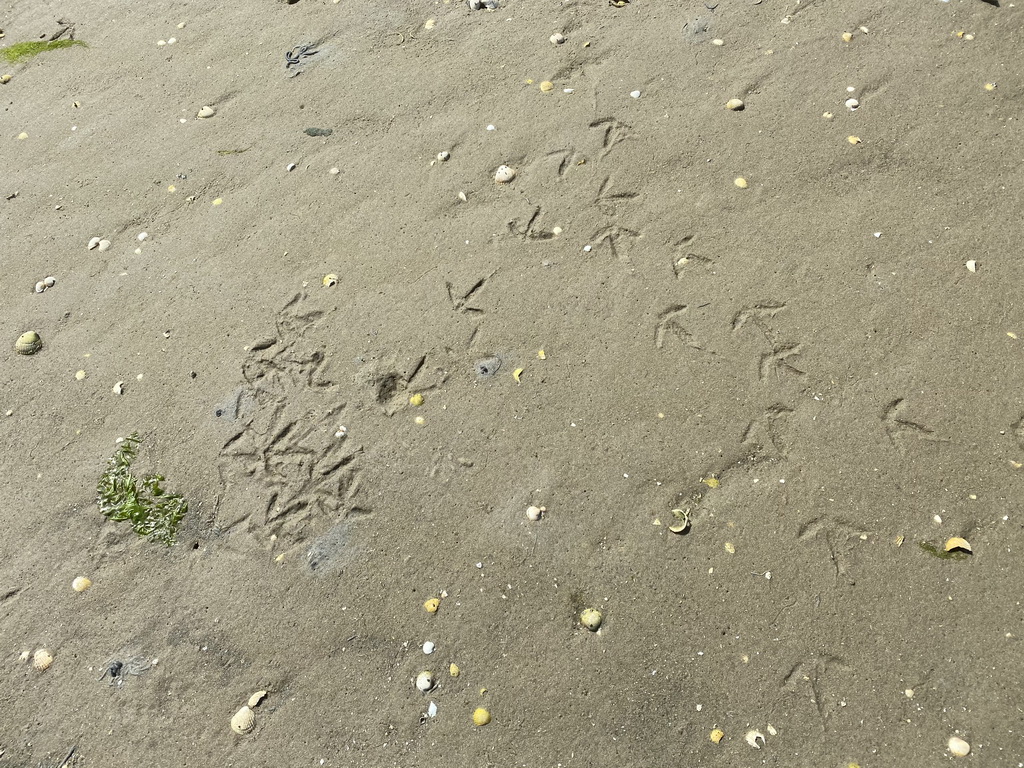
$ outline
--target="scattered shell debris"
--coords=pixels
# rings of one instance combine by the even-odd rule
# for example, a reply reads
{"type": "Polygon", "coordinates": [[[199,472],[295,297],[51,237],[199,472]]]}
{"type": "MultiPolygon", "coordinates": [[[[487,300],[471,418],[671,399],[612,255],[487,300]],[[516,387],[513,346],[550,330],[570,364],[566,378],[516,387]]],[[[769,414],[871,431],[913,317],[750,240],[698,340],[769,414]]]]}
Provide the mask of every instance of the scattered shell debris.
{"type": "Polygon", "coordinates": [[[758,730],[750,730],[745,735],[745,740],[747,744],[756,749],[760,749],[766,742],[764,734],[758,730]]]}
{"type": "Polygon", "coordinates": [[[949,739],[947,746],[948,750],[953,756],[960,757],[967,756],[971,750],[971,746],[968,742],[961,738],[954,736],[949,739]]]}
{"type": "Polygon", "coordinates": [[[475,726],[485,726],[491,722],[491,715],[489,711],[483,707],[479,707],[474,710],[472,717],[475,726]]]}
{"type": "Polygon", "coordinates": [[[89,578],[80,576],[75,578],[72,582],[71,586],[74,592],[83,592],[91,588],[92,582],[89,578]]]}
{"type": "Polygon", "coordinates": [[[496,183],[502,184],[511,182],[516,176],[516,171],[512,168],[506,165],[502,165],[497,168],[494,177],[496,183]]]}
{"type": "Polygon", "coordinates": [[[597,632],[601,626],[603,619],[603,614],[598,610],[593,608],[589,608],[582,611],[580,615],[580,621],[581,625],[592,632],[597,632]]]}
{"type": "Polygon", "coordinates": [[[434,687],[435,683],[433,673],[429,671],[421,671],[415,679],[415,687],[422,692],[428,692],[434,687]]]}
{"type": "Polygon", "coordinates": [[[50,667],[54,658],[51,652],[45,648],[37,649],[32,656],[32,667],[38,671],[44,671],[50,667]]]}
{"type": "Polygon", "coordinates": [[[19,336],[15,343],[14,347],[17,354],[24,355],[32,355],[38,352],[42,347],[42,341],[38,333],[34,331],[27,331],[19,336]]]}
{"type": "Polygon", "coordinates": [[[255,727],[255,714],[251,707],[247,705],[237,711],[232,717],[230,721],[230,727],[236,734],[243,735],[250,733],[255,727]]]}

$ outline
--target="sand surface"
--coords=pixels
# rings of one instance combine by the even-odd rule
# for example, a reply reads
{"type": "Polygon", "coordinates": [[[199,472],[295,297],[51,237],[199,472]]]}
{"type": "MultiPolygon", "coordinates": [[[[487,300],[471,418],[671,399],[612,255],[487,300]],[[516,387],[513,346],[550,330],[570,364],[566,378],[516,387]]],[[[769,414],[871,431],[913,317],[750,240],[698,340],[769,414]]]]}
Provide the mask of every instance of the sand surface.
{"type": "Polygon", "coordinates": [[[1,46],[63,34],[88,43],[3,67],[0,320],[0,471],[0,766],[196,766],[932,766],[946,764],[951,735],[970,741],[975,765],[1024,765],[1024,614],[1021,609],[1024,306],[1021,289],[1024,16],[1013,2],[919,0],[689,1],[505,0],[493,13],[453,1],[181,3],[19,1],[3,3],[1,46]],[[139,432],[138,472],[157,472],[190,503],[173,548],[155,544],[99,514],[95,488],[117,439],[139,432]],[[251,734],[232,733],[231,715],[264,688],[251,734]],[[15,355],[14,339],[32,329],[43,339],[37,355],[15,355]],[[938,557],[952,536],[969,540],[974,554],[938,557]],[[55,658],[43,673],[20,657],[42,647],[55,658]],[[604,614],[596,634],[577,620],[588,606],[604,614]],[[673,509],[689,511],[689,532],[672,534],[673,509]],[[309,43],[317,52],[286,68],[285,54],[309,43]],[[429,669],[437,687],[422,694],[412,680],[429,669]],[[517,171],[511,184],[492,180],[502,163],[517,171]],[[126,663],[119,676],[99,678],[112,659],[126,663]],[[473,726],[475,708],[490,710],[491,724],[473,726]]]}

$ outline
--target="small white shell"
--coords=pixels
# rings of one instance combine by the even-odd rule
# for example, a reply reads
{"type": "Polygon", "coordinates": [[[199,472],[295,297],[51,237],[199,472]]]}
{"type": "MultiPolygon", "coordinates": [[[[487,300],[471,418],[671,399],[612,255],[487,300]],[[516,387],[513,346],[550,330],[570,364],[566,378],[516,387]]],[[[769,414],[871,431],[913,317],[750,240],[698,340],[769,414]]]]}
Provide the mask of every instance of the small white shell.
{"type": "Polygon", "coordinates": [[[47,287],[44,281],[38,281],[35,285],[35,293],[41,293],[45,291],[47,287]]]}
{"type": "Polygon", "coordinates": [[[745,105],[741,99],[737,98],[732,98],[726,102],[726,108],[732,111],[740,111],[744,109],[745,105]]]}
{"type": "Polygon", "coordinates": [[[968,755],[971,750],[971,745],[966,741],[958,737],[954,736],[948,740],[948,749],[951,754],[958,757],[963,757],[968,755]]]}
{"type": "Polygon", "coordinates": [[[72,589],[76,592],[83,592],[90,588],[92,584],[91,580],[86,577],[80,577],[75,578],[72,582],[72,589]]]}
{"type": "Polygon", "coordinates": [[[427,692],[433,688],[435,683],[433,674],[429,671],[422,671],[417,676],[415,682],[417,689],[423,692],[427,692]]]}
{"type": "Polygon", "coordinates": [[[437,160],[441,162],[445,162],[449,160],[451,156],[449,151],[440,151],[437,156],[437,160]]]}
{"type": "Polygon", "coordinates": [[[589,608],[582,611],[580,615],[580,622],[584,627],[593,632],[597,632],[603,622],[603,614],[598,610],[593,608],[589,608]]]}
{"type": "Polygon", "coordinates": [[[202,107],[197,114],[197,118],[204,119],[212,117],[216,114],[216,110],[212,107],[207,105],[202,107]]]}
{"type": "Polygon", "coordinates": [[[252,709],[248,706],[244,706],[231,718],[230,725],[232,730],[236,733],[242,735],[249,733],[255,728],[255,715],[252,709]]]}
{"type": "Polygon", "coordinates": [[[99,245],[101,241],[101,237],[94,237],[90,239],[88,245],[88,249],[91,250],[95,249],[99,245]]]}
{"type": "Polygon", "coordinates": [[[53,656],[50,651],[44,648],[37,649],[32,657],[32,666],[38,671],[44,671],[50,667],[53,661],[53,656]]]}
{"type": "Polygon", "coordinates": [[[111,247],[111,241],[105,239],[99,241],[98,245],[98,249],[101,253],[107,250],[111,247]]]}
{"type": "Polygon", "coordinates": [[[552,44],[557,45],[563,44],[566,40],[565,36],[560,33],[554,33],[549,39],[552,44]]]}
{"type": "Polygon", "coordinates": [[[42,281],[46,287],[53,287],[57,281],[55,277],[51,276],[48,276],[42,281]]]}
{"type": "Polygon", "coordinates": [[[137,240],[141,242],[145,241],[148,237],[149,236],[147,232],[140,232],[137,236],[137,240]]]}
{"type": "Polygon", "coordinates": [[[124,392],[124,381],[118,381],[114,386],[111,391],[116,395],[122,395],[124,392]]]}
{"type": "Polygon", "coordinates": [[[427,641],[423,643],[422,649],[424,654],[429,655],[433,653],[435,649],[435,643],[431,641],[427,641]]]}
{"type": "Polygon", "coordinates": [[[494,178],[496,183],[510,183],[516,176],[516,171],[512,168],[506,165],[501,165],[496,170],[494,178]]]}
{"type": "Polygon", "coordinates": [[[757,730],[751,730],[746,733],[745,738],[746,743],[752,747],[758,749],[760,749],[762,745],[766,743],[764,734],[757,730]]]}
{"type": "Polygon", "coordinates": [[[858,100],[854,98],[850,98],[845,101],[845,105],[849,110],[853,111],[857,109],[860,105],[858,100]]]}
{"type": "Polygon", "coordinates": [[[530,505],[526,511],[527,518],[532,521],[536,521],[540,520],[543,516],[544,508],[530,505]]]}

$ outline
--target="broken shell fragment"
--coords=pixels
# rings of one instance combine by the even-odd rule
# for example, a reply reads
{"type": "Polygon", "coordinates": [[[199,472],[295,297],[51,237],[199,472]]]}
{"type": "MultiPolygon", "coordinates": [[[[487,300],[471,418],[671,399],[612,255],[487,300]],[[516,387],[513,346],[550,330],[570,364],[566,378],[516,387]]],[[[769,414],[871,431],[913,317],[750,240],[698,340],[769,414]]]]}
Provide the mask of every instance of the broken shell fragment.
{"type": "Polygon", "coordinates": [[[416,393],[410,396],[409,401],[410,405],[416,407],[422,406],[424,402],[424,396],[420,393],[416,393]]]}
{"type": "Polygon", "coordinates": [[[603,614],[598,610],[593,608],[589,608],[582,611],[580,615],[580,621],[583,626],[592,632],[596,632],[601,626],[603,619],[603,614]]]}
{"type": "Polygon", "coordinates": [[[673,509],[672,513],[674,520],[668,527],[671,532],[678,534],[682,534],[689,530],[690,526],[690,520],[688,511],[680,509],[673,509]]]}
{"type": "Polygon", "coordinates": [[[76,592],[83,592],[90,588],[92,584],[91,580],[86,577],[76,577],[72,582],[72,589],[76,592]]]}
{"type": "Polygon", "coordinates": [[[258,706],[267,695],[268,692],[265,690],[261,690],[252,694],[249,698],[247,703],[248,707],[252,708],[258,706]]]}
{"type": "Polygon", "coordinates": [[[543,92],[551,92],[554,88],[554,84],[550,81],[542,81],[539,86],[539,89],[543,92]]]}
{"type": "Polygon", "coordinates": [[[747,180],[743,177],[738,177],[734,180],[734,184],[737,188],[744,189],[748,188],[749,184],[747,180]]]}
{"type": "Polygon", "coordinates": [[[57,280],[54,276],[48,276],[42,281],[47,288],[52,287],[56,284],[57,280]]]}
{"type": "Polygon", "coordinates": [[[710,739],[713,743],[717,744],[721,742],[724,737],[724,732],[720,729],[713,729],[710,734],[710,739]]]}
{"type": "Polygon", "coordinates": [[[745,738],[746,743],[752,747],[759,749],[766,743],[764,734],[757,730],[751,730],[746,733],[745,738]]]}
{"type": "Polygon", "coordinates": [[[25,355],[32,355],[39,351],[42,347],[42,343],[41,339],[37,333],[33,331],[28,331],[19,336],[15,344],[15,350],[18,354],[25,355]]]}
{"type": "Polygon", "coordinates": [[[449,672],[450,676],[454,678],[459,676],[460,672],[460,668],[454,663],[451,663],[449,667],[449,672]]]}
{"type": "Polygon", "coordinates": [[[952,537],[945,542],[944,549],[945,552],[960,551],[968,553],[972,553],[972,549],[970,544],[966,539],[959,537],[952,537]]]}
{"type": "Polygon", "coordinates": [[[325,275],[322,281],[323,286],[329,288],[336,286],[338,282],[338,276],[332,273],[332,274],[325,275]]]}
{"type": "Polygon", "coordinates": [[[506,165],[502,165],[497,168],[494,176],[495,182],[502,184],[511,182],[516,176],[516,171],[512,168],[506,165]]]}
{"type": "Polygon", "coordinates": [[[44,281],[38,281],[35,285],[35,289],[34,289],[36,293],[41,293],[46,290],[47,286],[44,281]]]}
{"type": "Polygon", "coordinates": [[[967,756],[971,750],[971,745],[966,741],[958,737],[954,736],[949,739],[947,747],[950,753],[955,756],[960,757],[967,756]]]}
{"type": "Polygon", "coordinates": [[[242,735],[249,733],[255,728],[255,715],[252,709],[248,705],[243,707],[231,718],[230,725],[232,730],[236,733],[242,735]]]}
{"type": "Polygon", "coordinates": [[[850,98],[845,101],[845,105],[849,110],[854,111],[859,108],[860,105],[858,100],[854,98],[850,98]]]}
{"type": "Polygon", "coordinates": [[[111,247],[111,241],[105,239],[99,241],[98,245],[98,249],[101,253],[107,250],[111,247]]]}
{"type": "Polygon", "coordinates": [[[438,598],[430,598],[424,602],[423,606],[425,611],[429,613],[436,613],[439,607],[440,601],[438,598]]]}
{"type": "Polygon", "coordinates": [[[423,692],[429,691],[433,688],[435,683],[433,673],[429,671],[422,671],[416,676],[415,683],[417,689],[423,692]]]}
{"type": "Polygon", "coordinates": [[[88,249],[91,250],[95,249],[99,245],[101,241],[101,237],[94,237],[90,239],[88,245],[88,249]]]}
{"type": "Polygon", "coordinates": [[[565,36],[560,33],[554,33],[549,39],[552,44],[557,45],[563,44],[566,40],[565,36]]]}
{"type": "Polygon", "coordinates": [[[738,98],[733,98],[726,102],[726,108],[732,111],[742,111],[745,106],[744,102],[738,98]]]}
{"type": "Polygon", "coordinates": [[[474,710],[472,717],[474,725],[479,726],[484,726],[491,722],[491,717],[490,712],[486,709],[481,707],[474,710]]]}
{"type": "Polygon", "coordinates": [[[442,151],[437,154],[437,160],[441,162],[445,162],[449,160],[451,156],[448,151],[442,151]]]}
{"type": "Polygon", "coordinates": [[[207,105],[202,107],[197,114],[197,118],[204,119],[212,117],[216,114],[216,110],[212,107],[207,105]]]}
{"type": "Polygon", "coordinates": [[[32,667],[38,671],[44,671],[50,667],[53,661],[53,656],[51,652],[45,648],[41,648],[36,650],[32,657],[32,667]]]}

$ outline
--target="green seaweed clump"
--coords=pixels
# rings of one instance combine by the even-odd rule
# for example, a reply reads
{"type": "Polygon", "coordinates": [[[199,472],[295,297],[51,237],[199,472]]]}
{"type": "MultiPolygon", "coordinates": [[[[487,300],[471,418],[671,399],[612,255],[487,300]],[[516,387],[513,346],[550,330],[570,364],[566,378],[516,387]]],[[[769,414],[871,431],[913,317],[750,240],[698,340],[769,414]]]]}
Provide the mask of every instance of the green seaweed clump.
{"type": "Polygon", "coordinates": [[[131,473],[131,465],[137,454],[139,439],[137,432],[122,441],[109,461],[100,479],[97,488],[98,497],[97,501],[101,514],[113,521],[130,521],[135,532],[149,540],[171,546],[174,542],[177,528],[187,511],[189,503],[180,495],[166,492],[161,485],[165,478],[159,475],[148,475],[140,479],[131,473]]]}
{"type": "Polygon", "coordinates": [[[0,54],[9,63],[16,64],[44,52],[66,48],[73,46],[83,46],[88,47],[85,41],[65,39],[48,41],[29,41],[12,44],[0,50],[0,54]]]}
{"type": "Polygon", "coordinates": [[[918,546],[925,552],[937,558],[947,560],[966,560],[971,556],[967,553],[959,550],[945,551],[939,547],[926,541],[921,541],[918,546]]]}

